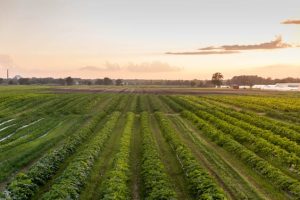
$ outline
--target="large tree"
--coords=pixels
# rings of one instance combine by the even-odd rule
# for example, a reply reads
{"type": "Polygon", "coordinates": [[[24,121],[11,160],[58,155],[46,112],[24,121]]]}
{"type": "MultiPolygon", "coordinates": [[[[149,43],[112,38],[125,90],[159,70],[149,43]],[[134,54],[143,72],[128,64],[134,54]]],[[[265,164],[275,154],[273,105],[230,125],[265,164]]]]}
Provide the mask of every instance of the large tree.
{"type": "Polygon", "coordinates": [[[69,77],[68,76],[65,80],[66,84],[69,85],[73,85],[74,83],[74,82],[73,78],[69,77]]]}
{"type": "Polygon", "coordinates": [[[102,80],[104,81],[104,85],[112,85],[113,83],[113,82],[110,78],[106,77],[102,80]]]}
{"type": "Polygon", "coordinates": [[[104,80],[102,79],[96,79],[95,84],[98,85],[103,85],[104,84],[104,80]]]}
{"type": "Polygon", "coordinates": [[[119,86],[123,84],[123,80],[121,79],[117,79],[116,81],[116,85],[119,86]]]}
{"type": "Polygon", "coordinates": [[[213,74],[212,79],[212,83],[216,86],[218,86],[222,85],[223,75],[219,72],[217,72],[213,74]]]}

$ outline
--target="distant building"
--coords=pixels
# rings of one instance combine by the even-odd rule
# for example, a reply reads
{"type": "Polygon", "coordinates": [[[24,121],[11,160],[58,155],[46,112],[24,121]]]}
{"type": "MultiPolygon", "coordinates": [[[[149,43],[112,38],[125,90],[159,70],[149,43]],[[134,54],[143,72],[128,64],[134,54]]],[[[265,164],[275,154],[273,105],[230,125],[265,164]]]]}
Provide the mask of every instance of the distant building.
{"type": "Polygon", "coordinates": [[[245,85],[241,85],[240,84],[239,89],[250,89],[251,87],[252,86],[245,85]]]}
{"type": "Polygon", "coordinates": [[[239,89],[239,85],[232,85],[232,88],[235,89],[239,89]]]}
{"type": "Polygon", "coordinates": [[[220,88],[230,88],[230,86],[228,85],[221,85],[220,88]]]}
{"type": "Polygon", "coordinates": [[[300,91],[300,83],[278,83],[276,84],[276,88],[277,90],[288,91],[300,91]]]}
{"type": "Polygon", "coordinates": [[[252,89],[261,89],[267,85],[254,85],[253,84],[252,89]]]}
{"type": "Polygon", "coordinates": [[[251,88],[255,89],[268,90],[285,91],[300,91],[300,83],[278,83],[274,85],[255,85],[251,88]]]}

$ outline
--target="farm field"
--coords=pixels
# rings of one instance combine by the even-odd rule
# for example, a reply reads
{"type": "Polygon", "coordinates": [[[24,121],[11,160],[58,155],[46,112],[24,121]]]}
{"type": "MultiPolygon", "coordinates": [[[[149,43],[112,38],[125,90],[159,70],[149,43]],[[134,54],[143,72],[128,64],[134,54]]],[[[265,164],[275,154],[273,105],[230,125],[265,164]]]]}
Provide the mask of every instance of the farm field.
{"type": "Polygon", "coordinates": [[[262,199],[278,200],[289,199],[300,199],[300,95],[296,93],[263,92],[259,91],[203,90],[176,88],[142,88],[126,87],[122,89],[114,88],[75,88],[33,87],[0,87],[0,199],[34,199],[38,200],[67,199],[103,199],[107,200],[120,199],[185,199],[230,199],[234,200],[249,199],[257,200],[262,199]]]}

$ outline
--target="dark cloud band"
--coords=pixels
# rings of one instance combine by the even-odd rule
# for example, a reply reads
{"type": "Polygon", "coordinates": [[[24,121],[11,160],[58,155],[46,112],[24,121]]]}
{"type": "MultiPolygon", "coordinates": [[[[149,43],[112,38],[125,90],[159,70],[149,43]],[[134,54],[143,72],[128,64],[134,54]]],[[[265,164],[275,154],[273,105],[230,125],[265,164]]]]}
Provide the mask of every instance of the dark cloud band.
{"type": "Polygon", "coordinates": [[[166,52],[166,54],[179,55],[202,55],[223,54],[230,54],[239,53],[243,51],[250,50],[269,50],[274,49],[289,48],[293,47],[292,45],[284,42],[283,41],[281,36],[277,36],[273,41],[257,44],[245,45],[230,45],[216,46],[218,47],[211,46],[205,47],[198,49],[200,51],[182,52],[166,52]]]}
{"type": "Polygon", "coordinates": [[[165,54],[178,55],[206,55],[221,54],[230,54],[239,53],[239,51],[196,51],[194,52],[168,52],[165,54]]]}
{"type": "Polygon", "coordinates": [[[300,20],[286,20],[280,23],[284,24],[299,24],[300,26],[300,20]]]}

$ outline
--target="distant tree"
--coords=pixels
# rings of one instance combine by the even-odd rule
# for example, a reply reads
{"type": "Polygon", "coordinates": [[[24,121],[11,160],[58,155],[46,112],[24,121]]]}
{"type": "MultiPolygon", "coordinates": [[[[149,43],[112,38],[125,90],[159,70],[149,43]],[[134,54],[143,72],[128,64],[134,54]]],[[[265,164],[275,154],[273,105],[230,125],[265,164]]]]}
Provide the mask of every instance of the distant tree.
{"type": "Polygon", "coordinates": [[[95,84],[98,85],[103,85],[104,84],[104,80],[102,79],[96,79],[95,84]]]}
{"type": "Polygon", "coordinates": [[[123,80],[121,79],[117,79],[116,81],[116,85],[119,86],[123,84],[123,80]]]}
{"type": "Polygon", "coordinates": [[[65,85],[66,84],[66,80],[61,78],[57,79],[55,83],[61,85],[65,85]]]}
{"type": "Polygon", "coordinates": [[[2,78],[0,78],[0,84],[3,84],[4,83],[4,79],[2,78]]]}
{"type": "Polygon", "coordinates": [[[70,77],[67,77],[65,80],[66,84],[69,85],[73,85],[74,83],[74,79],[70,77]]]}
{"type": "Polygon", "coordinates": [[[222,85],[223,75],[219,72],[215,73],[214,73],[212,77],[212,81],[211,79],[212,83],[216,86],[218,86],[222,85]]]}
{"type": "Polygon", "coordinates": [[[29,85],[30,83],[30,79],[28,78],[20,78],[18,81],[20,85],[29,85]]]}
{"type": "Polygon", "coordinates": [[[255,75],[241,75],[239,76],[235,76],[229,81],[227,81],[231,83],[229,84],[236,85],[247,85],[252,86],[256,84],[263,84],[265,79],[261,77],[259,77],[255,75]]]}
{"type": "Polygon", "coordinates": [[[197,83],[196,80],[192,80],[190,83],[191,88],[192,87],[196,86],[197,83]]]}
{"type": "Polygon", "coordinates": [[[104,85],[112,85],[113,83],[112,79],[111,79],[107,77],[106,77],[103,79],[104,85]]]}
{"type": "Polygon", "coordinates": [[[86,85],[92,85],[92,81],[89,79],[83,79],[85,80],[80,80],[79,84],[86,85]]]}
{"type": "Polygon", "coordinates": [[[14,85],[15,84],[13,80],[11,78],[8,82],[9,85],[14,85]]]}

